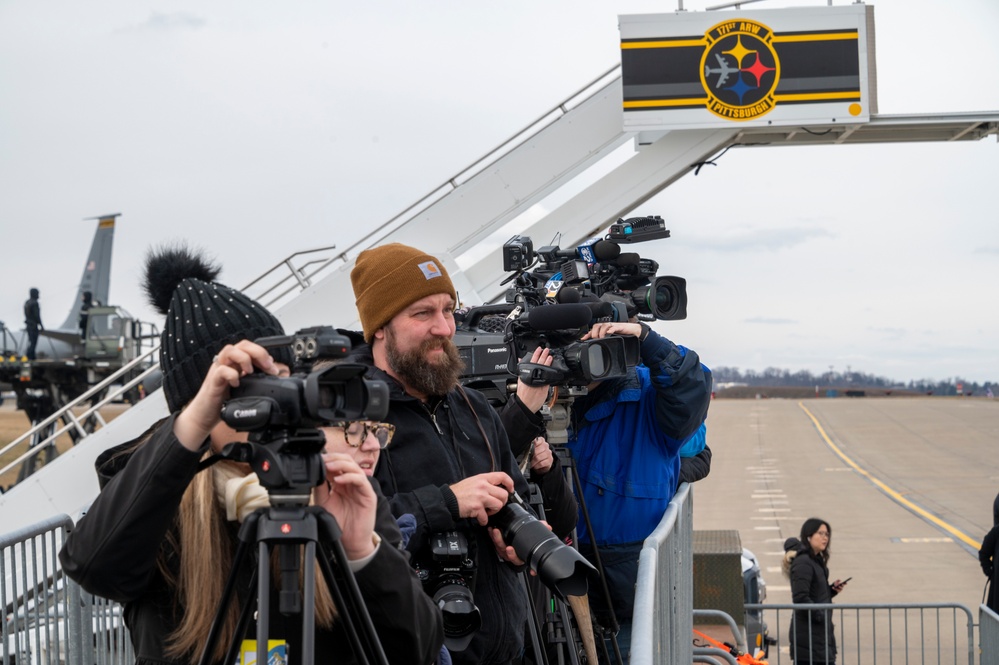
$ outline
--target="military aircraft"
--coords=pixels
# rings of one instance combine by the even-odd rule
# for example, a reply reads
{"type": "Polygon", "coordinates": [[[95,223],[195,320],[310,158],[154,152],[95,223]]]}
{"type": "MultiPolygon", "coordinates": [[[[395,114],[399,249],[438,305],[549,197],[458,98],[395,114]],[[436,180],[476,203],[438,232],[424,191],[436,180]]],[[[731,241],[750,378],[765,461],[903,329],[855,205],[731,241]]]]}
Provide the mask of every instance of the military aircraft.
{"type": "MultiPolygon", "coordinates": [[[[56,328],[46,328],[40,331],[36,349],[37,359],[62,359],[73,358],[81,354],[83,342],[80,325],[80,314],[84,292],[90,292],[94,302],[100,305],[108,302],[113,237],[116,219],[121,213],[114,213],[85,219],[97,221],[97,227],[74,301],[64,322],[56,328]]],[[[0,345],[4,358],[23,358],[28,346],[28,338],[26,330],[12,331],[0,321],[0,345]]]]}
{"type": "Polygon", "coordinates": [[[33,360],[26,357],[28,342],[27,331],[12,332],[0,323],[0,390],[13,390],[18,396],[18,408],[25,410],[32,423],[36,423],[95,385],[141,354],[144,346],[150,345],[158,336],[155,326],[135,319],[124,309],[107,304],[109,289],[113,234],[118,213],[89,218],[97,220],[97,227],[76,296],[64,322],[56,328],[40,330],[33,360]],[[80,316],[86,291],[92,295],[93,304],[88,310],[84,328],[80,316]]]}

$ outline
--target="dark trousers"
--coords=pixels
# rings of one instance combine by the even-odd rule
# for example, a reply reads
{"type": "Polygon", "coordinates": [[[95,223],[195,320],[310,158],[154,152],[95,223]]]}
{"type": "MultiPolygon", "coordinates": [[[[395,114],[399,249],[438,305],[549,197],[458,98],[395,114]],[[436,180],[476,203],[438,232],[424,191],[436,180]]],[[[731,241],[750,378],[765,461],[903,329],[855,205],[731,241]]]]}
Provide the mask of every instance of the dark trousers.
{"type": "Polygon", "coordinates": [[[35,360],[36,358],[35,352],[38,338],[39,336],[39,329],[34,326],[27,326],[28,346],[25,355],[30,360],[35,360]]]}

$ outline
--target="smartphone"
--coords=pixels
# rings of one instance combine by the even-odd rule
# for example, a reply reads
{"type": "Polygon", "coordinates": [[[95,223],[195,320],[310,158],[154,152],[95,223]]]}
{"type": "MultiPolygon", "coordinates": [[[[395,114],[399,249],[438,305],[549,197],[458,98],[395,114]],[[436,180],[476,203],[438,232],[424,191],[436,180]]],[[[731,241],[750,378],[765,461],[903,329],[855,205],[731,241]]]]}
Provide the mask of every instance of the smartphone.
{"type": "Polygon", "coordinates": [[[843,580],[842,580],[841,584],[845,585],[847,583],[851,580],[852,580],[852,577],[848,577],[847,579],[843,580]]]}

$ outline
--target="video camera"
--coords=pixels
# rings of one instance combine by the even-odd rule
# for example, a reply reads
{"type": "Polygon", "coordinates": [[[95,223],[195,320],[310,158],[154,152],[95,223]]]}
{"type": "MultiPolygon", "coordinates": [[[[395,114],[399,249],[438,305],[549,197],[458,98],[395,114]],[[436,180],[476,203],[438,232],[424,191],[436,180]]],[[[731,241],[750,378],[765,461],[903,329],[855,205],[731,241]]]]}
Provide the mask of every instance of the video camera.
{"type": "Polygon", "coordinates": [[[626,320],[632,316],[658,320],[680,320],[686,318],[687,297],[685,279],[673,276],[656,276],[660,265],[633,252],[621,253],[621,243],[633,243],[671,237],[661,216],[617,220],[610,228],[606,238],[594,238],[574,248],[562,249],[553,245],[534,249],[532,240],[525,236],[515,236],[505,243],[503,249],[504,271],[513,272],[514,287],[506,294],[509,302],[524,302],[531,306],[554,303],[589,303],[596,319],[608,317],[612,320],[626,320]]]}
{"type": "Polygon", "coordinates": [[[317,370],[312,369],[320,360],[333,360],[345,357],[351,348],[350,340],[330,326],[305,328],[289,336],[276,336],[257,339],[256,343],[268,349],[290,346],[295,356],[291,377],[278,377],[256,373],[243,377],[223,407],[221,419],[236,430],[249,432],[249,444],[230,444],[223,454],[231,459],[249,463],[272,497],[286,495],[297,501],[325,479],[325,467],[320,456],[325,444],[325,435],[317,428],[327,422],[347,420],[380,420],[386,416],[389,405],[388,386],[383,382],[362,378],[367,368],[359,364],[343,363],[317,370]]]}
{"type": "Polygon", "coordinates": [[[595,323],[603,321],[626,321],[635,316],[649,320],[677,320],[685,318],[687,298],[684,278],[657,275],[658,263],[634,253],[622,253],[620,245],[670,237],[661,216],[623,219],[611,225],[606,238],[595,238],[574,248],[562,249],[553,244],[535,249],[531,237],[516,235],[503,245],[504,270],[514,273],[504,282],[512,282],[504,304],[473,307],[460,319],[455,340],[467,370],[463,382],[484,391],[494,401],[503,401],[515,376],[532,385],[585,386],[599,380],[621,376],[639,362],[639,340],[629,336],[580,341],[580,337],[595,323]],[[538,346],[548,346],[554,358],[550,368],[521,362],[538,346]]]}

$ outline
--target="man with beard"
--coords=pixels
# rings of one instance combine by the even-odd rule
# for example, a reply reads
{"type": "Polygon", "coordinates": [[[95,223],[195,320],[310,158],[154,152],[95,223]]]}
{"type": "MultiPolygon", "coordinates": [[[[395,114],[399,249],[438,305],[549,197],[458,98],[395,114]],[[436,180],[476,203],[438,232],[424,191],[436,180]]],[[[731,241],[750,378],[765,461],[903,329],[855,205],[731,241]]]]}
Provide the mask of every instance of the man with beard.
{"type": "Polygon", "coordinates": [[[522,564],[495,528],[487,527],[488,519],[506,504],[511,490],[527,497],[527,483],[517,467],[501,420],[482,394],[459,386],[462,364],[452,338],[455,333],[456,291],[441,262],[414,248],[395,243],[368,250],[358,255],[351,279],[366,345],[356,347],[351,360],[371,365],[367,377],[386,381],[390,387],[390,410],[385,420],[397,429],[391,446],[385,449],[374,473],[396,516],[413,514],[417,527],[407,547],[433,580],[441,570],[427,554],[433,535],[456,530],[467,538],[474,571],[464,571],[481,618],[481,627],[472,631],[449,631],[449,619],[445,618],[446,643],[456,664],[502,664],[514,662],[523,649],[524,627],[528,612],[525,595],[514,566],[522,564]]]}

